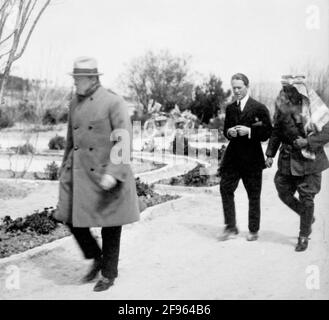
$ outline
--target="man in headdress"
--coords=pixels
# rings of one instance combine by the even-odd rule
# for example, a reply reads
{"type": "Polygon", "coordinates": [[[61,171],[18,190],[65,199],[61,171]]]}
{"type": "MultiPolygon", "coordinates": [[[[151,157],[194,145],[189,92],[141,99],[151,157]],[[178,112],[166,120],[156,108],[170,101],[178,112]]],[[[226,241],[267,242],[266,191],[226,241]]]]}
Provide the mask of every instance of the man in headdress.
{"type": "Polygon", "coordinates": [[[297,244],[295,250],[300,251],[307,250],[309,237],[312,231],[311,227],[314,220],[314,199],[316,194],[320,191],[321,185],[321,173],[329,167],[329,162],[323,148],[325,144],[329,142],[329,110],[316,93],[306,85],[304,76],[282,76],[282,82],[283,88],[278,97],[276,103],[276,111],[274,127],[266,152],[266,166],[271,167],[275,156],[281,144],[278,162],[278,169],[274,181],[280,199],[290,208],[300,216],[300,230],[297,244]],[[299,196],[299,200],[294,196],[297,190],[299,196]]]}

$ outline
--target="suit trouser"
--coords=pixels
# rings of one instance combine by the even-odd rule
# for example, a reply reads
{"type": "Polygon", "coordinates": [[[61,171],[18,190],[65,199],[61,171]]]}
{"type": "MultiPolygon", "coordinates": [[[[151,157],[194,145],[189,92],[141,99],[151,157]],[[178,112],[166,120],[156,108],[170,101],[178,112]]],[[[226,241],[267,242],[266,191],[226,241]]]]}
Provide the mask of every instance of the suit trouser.
{"type": "Polygon", "coordinates": [[[321,179],[322,175],[321,172],[302,176],[285,175],[277,171],[274,180],[276,188],[278,192],[279,198],[290,208],[297,213],[300,217],[300,231],[299,235],[307,237],[310,235],[312,222],[314,214],[314,199],[316,194],[320,192],[321,186],[321,179]],[[294,196],[297,190],[299,196],[299,200],[294,196]]]}
{"type": "Polygon", "coordinates": [[[86,259],[102,259],[102,267],[101,271],[103,276],[109,278],[113,278],[117,277],[118,273],[118,266],[120,247],[120,241],[122,228],[121,226],[109,227],[103,227],[101,231],[102,239],[102,250],[99,246],[96,240],[92,235],[89,228],[80,228],[74,227],[69,224],[68,226],[73,235],[82,251],[86,259]]]}
{"type": "Polygon", "coordinates": [[[236,227],[236,217],[234,197],[234,193],[241,178],[248,195],[249,203],[249,210],[248,215],[249,221],[248,225],[249,231],[254,233],[259,231],[260,225],[260,200],[262,184],[262,168],[256,171],[246,172],[241,172],[238,170],[229,170],[222,170],[220,184],[220,190],[223,206],[224,216],[226,227],[229,229],[236,227]]]}

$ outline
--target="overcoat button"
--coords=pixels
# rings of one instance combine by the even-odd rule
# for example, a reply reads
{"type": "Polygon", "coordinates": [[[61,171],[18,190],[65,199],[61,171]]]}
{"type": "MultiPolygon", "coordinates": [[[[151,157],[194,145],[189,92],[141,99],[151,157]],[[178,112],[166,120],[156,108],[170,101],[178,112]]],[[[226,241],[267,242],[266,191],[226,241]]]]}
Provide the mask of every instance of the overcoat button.
{"type": "Polygon", "coordinates": [[[96,169],[92,168],[91,167],[90,171],[94,171],[96,169]]]}
{"type": "Polygon", "coordinates": [[[93,150],[92,146],[90,149],[89,147],[89,151],[93,151],[93,150]]]}
{"type": "Polygon", "coordinates": [[[90,126],[88,128],[89,130],[93,130],[91,129],[94,127],[90,126]]]}
{"type": "Polygon", "coordinates": [[[75,145],[74,150],[78,150],[79,149],[77,145],[76,147],[75,145]]]}

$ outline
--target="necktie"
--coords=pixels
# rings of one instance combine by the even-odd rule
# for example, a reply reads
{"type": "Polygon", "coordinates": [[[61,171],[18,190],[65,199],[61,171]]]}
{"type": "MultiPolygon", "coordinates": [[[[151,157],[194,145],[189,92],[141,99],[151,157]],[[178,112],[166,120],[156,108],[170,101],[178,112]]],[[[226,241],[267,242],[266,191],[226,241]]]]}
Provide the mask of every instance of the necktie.
{"type": "Polygon", "coordinates": [[[238,110],[239,114],[240,115],[242,111],[241,110],[241,101],[238,100],[237,103],[238,110]]]}

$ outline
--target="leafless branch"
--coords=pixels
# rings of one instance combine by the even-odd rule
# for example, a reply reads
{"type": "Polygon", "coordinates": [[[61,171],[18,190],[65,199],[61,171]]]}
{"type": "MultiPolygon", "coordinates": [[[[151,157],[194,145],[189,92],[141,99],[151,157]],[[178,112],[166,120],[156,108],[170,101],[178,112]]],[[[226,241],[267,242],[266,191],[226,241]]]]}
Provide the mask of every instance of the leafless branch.
{"type": "Polygon", "coordinates": [[[10,54],[11,50],[9,50],[9,51],[5,53],[0,55],[0,59],[5,56],[9,54],[10,54]]]}
{"type": "Polygon", "coordinates": [[[32,25],[27,36],[20,52],[16,55],[15,56],[13,60],[14,61],[20,58],[24,52],[26,48],[30,38],[33,32],[35,27],[41,16],[49,4],[50,4],[51,0],[47,0],[46,2],[39,12],[32,25]]]}
{"type": "MultiPolygon", "coordinates": [[[[14,31],[12,32],[4,39],[0,41],[0,46],[5,42],[11,38],[14,34],[14,31]]],[[[0,32],[0,36],[1,38],[1,34],[0,32]]]]}

